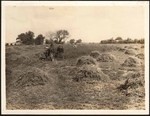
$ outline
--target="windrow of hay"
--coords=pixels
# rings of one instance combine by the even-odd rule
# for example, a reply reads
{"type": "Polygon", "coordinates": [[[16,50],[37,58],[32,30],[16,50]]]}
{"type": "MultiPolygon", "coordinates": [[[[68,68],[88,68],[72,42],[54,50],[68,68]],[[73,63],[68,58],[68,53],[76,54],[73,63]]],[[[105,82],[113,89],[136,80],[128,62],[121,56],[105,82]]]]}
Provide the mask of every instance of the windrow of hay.
{"type": "Polygon", "coordinates": [[[92,51],[90,54],[91,57],[96,58],[100,55],[100,52],[98,51],[92,51]]]}
{"type": "Polygon", "coordinates": [[[102,53],[104,54],[100,54],[97,59],[98,62],[112,62],[116,60],[116,57],[113,55],[109,53],[102,53]]]}
{"type": "Polygon", "coordinates": [[[48,76],[45,72],[40,69],[33,67],[30,68],[26,71],[22,73],[18,78],[17,76],[17,80],[12,84],[16,87],[20,87],[20,88],[28,86],[31,86],[44,85],[49,81],[48,76]]]}
{"type": "Polygon", "coordinates": [[[70,72],[71,75],[73,75],[73,80],[76,81],[86,80],[93,79],[99,80],[105,82],[109,80],[109,76],[108,76],[102,72],[100,68],[98,66],[94,65],[83,65],[80,67],[76,67],[72,70],[70,72]]]}
{"type": "Polygon", "coordinates": [[[144,54],[142,53],[138,54],[134,57],[136,57],[140,59],[144,59],[144,54]]]}
{"type": "Polygon", "coordinates": [[[141,65],[142,64],[141,60],[136,57],[132,57],[134,56],[130,57],[132,56],[129,57],[127,58],[122,65],[123,66],[132,67],[136,67],[141,65]]]}
{"type": "Polygon", "coordinates": [[[125,54],[132,55],[136,55],[136,51],[132,49],[127,49],[125,52],[125,54]]]}
{"type": "Polygon", "coordinates": [[[96,65],[97,63],[97,62],[93,57],[89,56],[82,56],[78,58],[77,61],[76,65],[79,66],[86,65],[84,64],[89,65],[91,64],[96,65]]]}

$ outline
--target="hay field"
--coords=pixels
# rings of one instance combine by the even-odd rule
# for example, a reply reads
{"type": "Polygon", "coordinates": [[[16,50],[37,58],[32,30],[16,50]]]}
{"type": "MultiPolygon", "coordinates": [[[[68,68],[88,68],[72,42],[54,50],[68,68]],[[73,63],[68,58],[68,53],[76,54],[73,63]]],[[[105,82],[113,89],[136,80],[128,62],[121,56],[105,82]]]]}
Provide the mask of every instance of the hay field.
{"type": "Polygon", "coordinates": [[[143,45],[139,44],[113,44],[80,44],[75,48],[69,44],[64,44],[64,60],[55,60],[54,62],[41,60],[39,58],[40,54],[45,50],[45,45],[38,45],[6,46],[6,97],[7,109],[48,109],[96,109],[119,110],[136,109],[140,110],[145,109],[145,98],[144,57],[144,49],[143,45]],[[96,57],[92,57],[95,52],[92,51],[96,51],[96,57]]]}

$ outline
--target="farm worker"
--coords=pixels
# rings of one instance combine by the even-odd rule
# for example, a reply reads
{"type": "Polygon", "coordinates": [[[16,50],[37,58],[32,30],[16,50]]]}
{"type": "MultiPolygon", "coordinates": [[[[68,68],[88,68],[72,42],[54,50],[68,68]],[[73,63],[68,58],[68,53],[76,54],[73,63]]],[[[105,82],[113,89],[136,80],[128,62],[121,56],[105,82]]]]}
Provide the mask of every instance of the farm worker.
{"type": "Polygon", "coordinates": [[[52,62],[53,60],[54,62],[54,56],[55,50],[54,49],[54,45],[55,44],[51,43],[48,51],[48,56],[50,56],[52,62]]]}
{"type": "Polygon", "coordinates": [[[62,58],[64,58],[63,53],[64,53],[64,49],[62,45],[59,45],[57,48],[57,57],[62,58]]]}
{"type": "Polygon", "coordinates": [[[46,60],[48,58],[49,54],[49,47],[46,47],[46,49],[44,53],[46,60]]]}
{"type": "Polygon", "coordinates": [[[46,49],[44,53],[46,59],[49,58],[50,58],[51,61],[55,60],[54,59],[54,52],[55,52],[53,43],[51,43],[49,47],[46,47],[46,49]]]}

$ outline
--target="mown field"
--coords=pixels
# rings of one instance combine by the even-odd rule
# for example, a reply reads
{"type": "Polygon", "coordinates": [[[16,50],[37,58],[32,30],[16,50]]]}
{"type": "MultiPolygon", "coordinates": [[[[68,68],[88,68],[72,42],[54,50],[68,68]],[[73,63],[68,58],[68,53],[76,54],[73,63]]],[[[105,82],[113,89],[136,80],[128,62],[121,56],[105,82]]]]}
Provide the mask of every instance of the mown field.
{"type": "Polygon", "coordinates": [[[53,62],[39,59],[40,54],[44,52],[46,45],[33,45],[11,46],[6,46],[6,97],[7,109],[72,109],[103,109],[112,110],[141,109],[145,109],[145,101],[144,68],[144,57],[138,57],[138,54],[144,54],[144,44],[84,44],[79,44],[76,48],[69,44],[65,44],[64,47],[64,60],[56,60],[53,62]],[[105,53],[113,55],[115,58],[111,61],[96,61],[96,64],[92,65],[76,66],[79,57],[90,55],[91,51],[99,51],[100,54],[105,54],[105,53]],[[133,60],[126,62],[124,61],[130,57],[136,57],[136,60],[141,64],[136,65],[137,62],[133,60]],[[122,84],[125,86],[126,79],[129,79],[128,88],[122,88],[122,84]],[[135,64],[131,66],[127,66],[121,65],[124,63],[135,64]],[[84,76],[82,71],[90,72],[84,76]]]}

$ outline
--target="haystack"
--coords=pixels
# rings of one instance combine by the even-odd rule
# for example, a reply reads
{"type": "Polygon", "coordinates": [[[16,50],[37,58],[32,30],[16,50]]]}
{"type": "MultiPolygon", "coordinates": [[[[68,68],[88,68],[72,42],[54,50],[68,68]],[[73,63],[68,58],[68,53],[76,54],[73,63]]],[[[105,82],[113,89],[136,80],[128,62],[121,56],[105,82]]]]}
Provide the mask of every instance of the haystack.
{"type": "Polygon", "coordinates": [[[118,51],[125,52],[126,50],[126,48],[118,47],[118,51]]]}
{"type": "Polygon", "coordinates": [[[136,57],[140,59],[144,59],[144,54],[142,53],[138,54],[134,57],[136,57]]]}
{"type": "Polygon", "coordinates": [[[43,71],[37,68],[29,68],[29,69],[19,76],[15,82],[14,81],[14,85],[17,87],[21,87],[32,86],[44,85],[48,82],[48,78],[47,74],[43,71]]]}
{"type": "Polygon", "coordinates": [[[100,52],[98,51],[92,51],[90,54],[91,57],[96,58],[100,55],[100,52]]]}
{"type": "Polygon", "coordinates": [[[109,76],[108,76],[102,72],[100,68],[98,66],[94,65],[84,65],[81,67],[77,67],[71,71],[71,75],[75,76],[72,78],[76,81],[85,80],[93,79],[92,80],[94,79],[99,80],[104,82],[109,80],[109,76]]]}
{"type": "Polygon", "coordinates": [[[138,78],[142,76],[144,76],[140,71],[136,72],[137,71],[129,71],[125,73],[120,77],[125,79],[130,78],[138,78]]]}
{"type": "Polygon", "coordinates": [[[124,48],[130,49],[134,49],[134,47],[132,46],[124,46],[124,48]]]}
{"type": "Polygon", "coordinates": [[[112,62],[117,58],[115,56],[109,53],[103,53],[105,54],[100,54],[97,59],[97,61],[102,62],[112,62]]]}
{"type": "Polygon", "coordinates": [[[122,65],[122,66],[133,67],[140,66],[142,64],[141,60],[136,57],[131,56],[133,57],[128,57],[124,62],[122,65]]]}
{"type": "Polygon", "coordinates": [[[79,66],[86,65],[90,65],[91,64],[96,65],[97,63],[97,62],[93,57],[89,56],[83,56],[79,58],[78,57],[76,65],[79,66]]]}
{"type": "Polygon", "coordinates": [[[139,78],[127,78],[124,83],[118,86],[118,89],[121,90],[135,89],[139,87],[144,86],[144,82],[145,84],[144,79],[145,78],[141,77],[139,78]]]}
{"type": "Polygon", "coordinates": [[[138,50],[140,49],[136,47],[133,49],[138,50]]]}
{"type": "Polygon", "coordinates": [[[143,46],[140,47],[143,48],[144,48],[144,44],[143,46]]]}
{"type": "Polygon", "coordinates": [[[125,52],[125,54],[131,55],[135,55],[136,53],[136,51],[132,49],[127,49],[125,52]]]}

